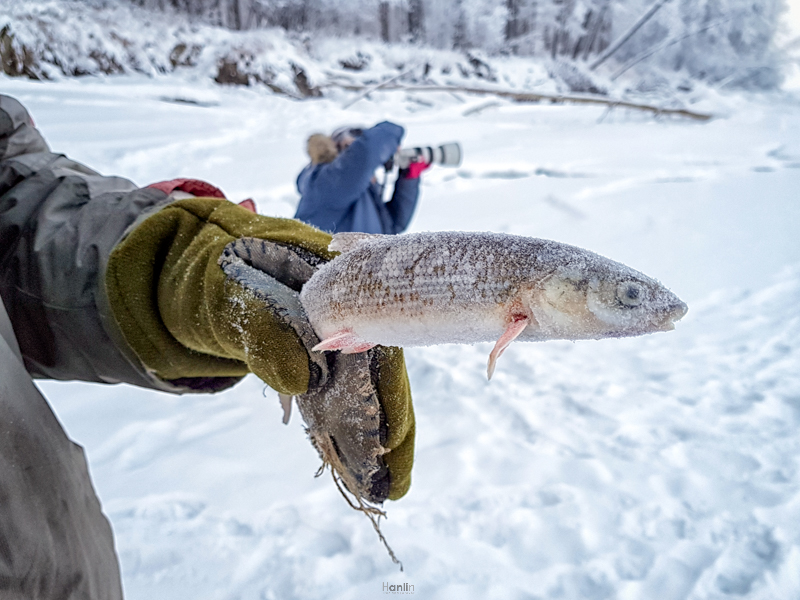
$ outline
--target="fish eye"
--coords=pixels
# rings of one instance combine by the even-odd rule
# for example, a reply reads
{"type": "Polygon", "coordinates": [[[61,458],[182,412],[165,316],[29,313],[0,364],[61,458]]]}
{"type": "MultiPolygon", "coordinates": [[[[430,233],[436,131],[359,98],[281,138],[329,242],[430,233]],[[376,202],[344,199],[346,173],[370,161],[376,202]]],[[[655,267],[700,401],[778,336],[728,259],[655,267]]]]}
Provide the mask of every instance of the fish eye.
{"type": "Polygon", "coordinates": [[[644,296],[644,291],[641,285],[635,282],[629,281],[618,284],[616,292],[616,298],[624,307],[631,308],[635,308],[641,304],[644,296]]]}

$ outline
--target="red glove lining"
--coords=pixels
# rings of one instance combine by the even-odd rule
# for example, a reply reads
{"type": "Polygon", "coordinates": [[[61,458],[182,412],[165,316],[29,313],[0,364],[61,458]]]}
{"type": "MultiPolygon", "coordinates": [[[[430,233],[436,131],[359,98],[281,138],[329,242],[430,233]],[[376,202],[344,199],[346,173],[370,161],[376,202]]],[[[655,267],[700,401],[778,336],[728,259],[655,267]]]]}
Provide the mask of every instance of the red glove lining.
{"type": "MultiPolygon", "coordinates": [[[[149,188],[154,188],[160,190],[169,195],[176,190],[183,191],[198,197],[212,197],[225,199],[224,193],[218,188],[209,183],[199,180],[183,178],[154,183],[147,186],[149,188]]],[[[240,206],[254,213],[257,213],[256,203],[249,198],[239,203],[240,206]]]]}
{"type": "Polygon", "coordinates": [[[430,167],[430,163],[422,161],[411,163],[406,170],[405,178],[410,179],[414,179],[419,178],[422,172],[430,167]]]}

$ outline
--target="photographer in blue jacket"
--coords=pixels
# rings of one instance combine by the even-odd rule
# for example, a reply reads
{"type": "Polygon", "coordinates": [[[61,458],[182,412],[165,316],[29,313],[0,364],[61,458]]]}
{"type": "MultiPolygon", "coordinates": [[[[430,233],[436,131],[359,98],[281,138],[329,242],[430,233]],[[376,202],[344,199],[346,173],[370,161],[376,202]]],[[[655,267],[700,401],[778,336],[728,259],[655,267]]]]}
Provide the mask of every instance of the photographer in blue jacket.
{"type": "Polygon", "coordinates": [[[408,227],[419,197],[420,174],[431,165],[425,161],[414,162],[404,169],[400,169],[391,200],[383,202],[384,187],[377,182],[374,173],[376,169],[391,160],[400,146],[404,131],[402,127],[390,122],[382,122],[369,129],[354,127],[341,127],[330,135],[314,134],[308,138],[307,149],[311,162],[298,176],[297,185],[301,198],[294,217],[328,232],[359,232],[383,234],[399,234],[408,227]]]}

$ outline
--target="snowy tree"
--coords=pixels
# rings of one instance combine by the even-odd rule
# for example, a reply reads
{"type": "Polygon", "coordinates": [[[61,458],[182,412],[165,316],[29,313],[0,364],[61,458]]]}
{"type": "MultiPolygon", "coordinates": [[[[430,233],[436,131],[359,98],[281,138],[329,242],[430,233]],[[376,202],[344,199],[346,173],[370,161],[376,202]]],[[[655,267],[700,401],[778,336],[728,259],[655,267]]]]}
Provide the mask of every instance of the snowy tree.
{"type": "Polygon", "coordinates": [[[633,69],[640,78],[654,75],[668,77],[673,73],[718,84],[754,88],[772,87],[780,81],[780,57],[773,41],[786,0],[349,0],[128,0],[150,10],[177,10],[212,24],[240,30],[275,26],[293,32],[363,37],[386,42],[399,42],[465,51],[479,49],[491,54],[512,54],[561,63],[574,63],[579,70],[591,68],[614,77],[633,69]]]}
{"type": "MultiPolygon", "coordinates": [[[[780,15],[785,8],[784,0],[674,0],[665,3],[659,12],[630,38],[614,55],[613,67],[619,72],[634,65],[647,69],[661,69],[667,72],[682,72],[693,78],[720,84],[751,88],[772,87],[780,82],[778,51],[773,42],[777,29],[780,15]]],[[[614,30],[615,38],[625,31],[656,3],[652,1],[627,4],[615,14],[614,30]]]]}

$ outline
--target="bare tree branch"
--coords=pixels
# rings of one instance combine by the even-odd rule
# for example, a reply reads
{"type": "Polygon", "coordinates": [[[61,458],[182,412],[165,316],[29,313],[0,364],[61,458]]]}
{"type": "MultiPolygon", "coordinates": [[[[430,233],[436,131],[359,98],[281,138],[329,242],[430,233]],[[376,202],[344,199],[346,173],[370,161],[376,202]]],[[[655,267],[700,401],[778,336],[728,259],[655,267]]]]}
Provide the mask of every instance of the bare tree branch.
{"type": "Polygon", "coordinates": [[[699,113],[684,109],[670,109],[651,105],[591,96],[574,96],[516,92],[505,90],[459,86],[446,86],[432,85],[428,86],[414,85],[388,85],[393,81],[399,79],[401,75],[376,86],[366,87],[357,85],[350,85],[332,82],[318,86],[322,88],[331,87],[361,92],[354,100],[347,104],[344,108],[350,106],[370,93],[380,90],[389,91],[424,92],[460,92],[481,95],[492,95],[513,100],[519,102],[548,102],[554,104],[568,103],[579,104],[590,104],[606,106],[613,108],[624,108],[649,112],[655,115],[666,115],[679,116],[701,121],[708,121],[714,117],[709,114],[699,113]]]}
{"type": "Polygon", "coordinates": [[[373,92],[382,88],[383,88],[409,74],[423,63],[415,63],[412,67],[401,73],[395,76],[377,84],[366,88],[355,88],[347,86],[339,86],[348,89],[360,89],[364,91],[354,99],[342,106],[343,111],[349,108],[362,99],[366,97],[373,92]]]}
{"type": "Polygon", "coordinates": [[[625,33],[615,42],[590,66],[590,70],[594,70],[608,59],[638,31],[660,8],[671,0],[657,0],[644,15],[637,20],[629,30],[625,33]]]}
{"type": "Polygon", "coordinates": [[[611,76],[611,81],[615,80],[628,70],[640,62],[660,51],[685,39],[732,20],[729,17],[712,23],[701,28],[693,30],[682,35],[671,38],[634,58],[611,76]]]}

